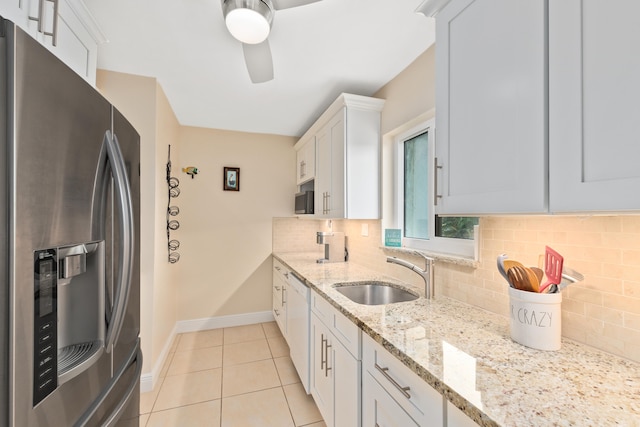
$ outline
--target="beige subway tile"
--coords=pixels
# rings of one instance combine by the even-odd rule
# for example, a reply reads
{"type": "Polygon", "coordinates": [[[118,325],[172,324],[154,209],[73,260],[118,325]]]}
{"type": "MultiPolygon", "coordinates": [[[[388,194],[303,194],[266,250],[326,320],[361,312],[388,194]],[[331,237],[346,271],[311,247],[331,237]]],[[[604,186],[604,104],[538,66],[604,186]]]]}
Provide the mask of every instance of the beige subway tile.
{"type": "Polygon", "coordinates": [[[504,253],[505,253],[511,258],[512,258],[512,254],[517,253],[523,253],[525,249],[525,243],[521,241],[508,241],[504,242],[504,253]]]}
{"type": "Polygon", "coordinates": [[[585,315],[585,302],[572,299],[568,298],[563,298],[561,305],[563,313],[564,311],[581,315],[585,315]]]}
{"type": "Polygon", "coordinates": [[[621,216],[622,227],[622,231],[626,233],[635,233],[640,234],[640,216],[621,216]]]}
{"type": "Polygon", "coordinates": [[[640,331],[628,328],[622,326],[605,323],[604,325],[603,336],[612,338],[621,341],[635,343],[640,342],[640,331]]]}
{"type": "Polygon", "coordinates": [[[518,229],[513,231],[513,239],[509,239],[512,240],[524,242],[537,242],[538,236],[538,231],[536,230],[522,229],[518,229]]]}
{"type": "Polygon", "coordinates": [[[580,247],[579,259],[590,260],[596,262],[619,264],[621,264],[622,260],[622,251],[618,249],[614,248],[590,247],[580,247]]]}
{"type": "Polygon", "coordinates": [[[627,312],[623,314],[624,320],[624,327],[627,328],[636,330],[640,330],[640,315],[627,312]]]}
{"type": "Polygon", "coordinates": [[[563,231],[555,231],[553,232],[552,241],[551,239],[552,244],[567,244],[568,242],[568,236],[567,232],[563,231]]]}
{"type": "Polygon", "coordinates": [[[621,355],[624,353],[625,343],[624,341],[619,339],[608,336],[602,335],[593,335],[587,334],[586,341],[585,343],[592,346],[604,351],[617,355],[621,355]]]}
{"type": "Polygon", "coordinates": [[[604,307],[606,307],[631,313],[640,315],[640,298],[634,298],[612,294],[603,294],[603,303],[604,307]]]}
{"type": "MultiPolygon", "coordinates": [[[[524,222],[524,228],[531,230],[540,230],[549,229],[551,226],[551,218],[537,217],[534,216],[530,217],[525,217],[524,222]]],[[[521,227],[523,226],[519,226],[519,228],[521,227]]]]}
{"type": "Polygon", "coordinates": [[[623,295],[636,298],[640,298],[640,282],[630,281],[623,281],[623,295]]]}
{"type": "Polygon", "coordinates": [[[633,281],[638,280],[639,277],[640,279],[640,265],[636,265],[632,266],[628,265],[624,265],[621,267],[622,273],[622,279],[628,281],[633,281]]]}
{"type": "Polygon", "coordinates": [[[571,289],[576,288],[582,288],[600,292],[604,292],[617,294],[622,295],[623,293],[623,284],[622,280],[596,276],[589,276],[588,278],[581,282],[575,284],[571,284],[570,287],[571,289]]]}
{"type": "Polygon", "coordinates": [[[640,359],[640,343],[635,343],[625,342],[625,348],[624,353],[622,356],[635,361],[639,361],[640,359]]]}
{"type": "Polygon", "coordinates": [[[596,319],[611,324],[623,327],[624,325],[624,314],[622,311],[613,309],[599,305],[585,304],[585,313],[588,318],[596,319]]]}
{"type": "Polygon", "coordinates": [[[603,246],[603,233],[597,232],[577,231],[579,232],[567,232],[567,243],[578,246],[594,246],[599,247],[603,246]]]}
{"type": "Polygon", "coordinates": [[[630,249],[628,250],[623,250],[623,263],[627,265],[640,265],[640,250],[630,249]]]}
{"type": "MultiPolygon", "coordinates": [[[[614,279],[618,279],[622,280],[624,276],[625,272],[623,266],[619,264],[605,263],[600,264],[601,268],[601,276],[608,277],[614,279]]],[[[583,273],[586,275],[587,273],[583,273]]]]}
{"type": "Polygon", "coordinates": [[[640,240],[639,235],[635,233],[631,234],[625,233],[607,233],[603,235],[603,246],[616,248],[623,249],[637,249],[640,245],[640,240]]]}
{"type": "Polygon", "coordinates": [[[563,331],[565,326],[569,327],[578,328],[585,332],[585,336],[602,335],[603,330],[604,326],[604,322],[594,319],[589,318],[585,316],[578,315],[573,313],[563,312],[562,318],[563,322],[563,331]]]}
{"type": "Polygon", "coordinates": [[[572,299],[577,301],[581,301],[587,303],[594,304],[602,306],[603,302],[602,292],[595,291],[587,289],[583,287],[577,286],[569,286],[564,292],[568,299],[572,299]]]}

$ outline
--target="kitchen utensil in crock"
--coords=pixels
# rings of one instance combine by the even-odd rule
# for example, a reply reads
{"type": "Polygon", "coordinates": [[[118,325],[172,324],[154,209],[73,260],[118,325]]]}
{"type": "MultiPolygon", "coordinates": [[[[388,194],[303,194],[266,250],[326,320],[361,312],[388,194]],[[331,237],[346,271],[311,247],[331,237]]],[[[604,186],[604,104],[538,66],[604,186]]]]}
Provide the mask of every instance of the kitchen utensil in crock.
{"type": "Polygon", "coordinates": [[[509,278],[506,272],[504,264],[504,260],[507,258],[507,254],[502,254],[497,257],[497,268],[500,273],[510,284],[511,285],[509,278]]]}
{"type": "Polygon", "coordinates": [[[536,276],[539,285],[541,284],[544,276],[544,273],[542,269],[537,267],[530,267],[530,268],[534,273],[536,276]]]}
{"type": "Polygon", "coordinates": [[[563,258],[558,252],[547,246],[545,248],[545,272],[547,279],[545,283],[540,286],[539,292],[544,292],[550,285],[554,284],[559,285],[562,279],[563,262],[563,258]]]}
{"type": "Polygon", "coordinates": [[[517,265],[508,269],[507,273],[513,282],[515,288],[525,291],[538,292],[539,287],[536,275],[532,270],[526,267],[517,265]]]}

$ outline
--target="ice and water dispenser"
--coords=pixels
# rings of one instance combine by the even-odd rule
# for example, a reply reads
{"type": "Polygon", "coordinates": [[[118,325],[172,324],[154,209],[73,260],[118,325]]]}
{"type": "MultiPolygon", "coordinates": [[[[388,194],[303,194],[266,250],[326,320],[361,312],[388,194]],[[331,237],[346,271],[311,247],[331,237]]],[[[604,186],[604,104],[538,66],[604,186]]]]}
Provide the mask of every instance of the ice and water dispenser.
{"type": "Polygon", "coordinates": [[[85,370],[104,353],[105,326],[105,242],[101,241],[53,248],[35,251],[34,257],[34,406],[61,385],[85,370]]]}

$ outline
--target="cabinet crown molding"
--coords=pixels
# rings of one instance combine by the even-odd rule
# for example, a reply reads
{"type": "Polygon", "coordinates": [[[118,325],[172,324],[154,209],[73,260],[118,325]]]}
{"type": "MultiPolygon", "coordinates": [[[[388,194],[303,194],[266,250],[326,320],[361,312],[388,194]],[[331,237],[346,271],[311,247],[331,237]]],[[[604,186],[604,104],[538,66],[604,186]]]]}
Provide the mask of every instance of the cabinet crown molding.
{"type": "Polygon", "coordinates": [[[83,0],[65,0],[65,1],[87,31],[95,41],[96,43],[101,44],[107,43],[109,41],[102,31],[97,22],[85,4],[83,0]]]}
{"type": "Polygon", "coordinates": [[[381,112],[385,103],[384,99],[375,98],[366,96],[344,93],[342,93],[321,115],[296,143],[293,149],[299,150],[309,138],[314,136],[322,126],[323,126],[340,110],[345,107],[352,109],[381,112]]]}
{"type": "Polygon", "coordinates": [[[417,13],[422,14],[426,17],[434,17],[452,0],[424,0],[418,7],[415,11],[417,13]]]}

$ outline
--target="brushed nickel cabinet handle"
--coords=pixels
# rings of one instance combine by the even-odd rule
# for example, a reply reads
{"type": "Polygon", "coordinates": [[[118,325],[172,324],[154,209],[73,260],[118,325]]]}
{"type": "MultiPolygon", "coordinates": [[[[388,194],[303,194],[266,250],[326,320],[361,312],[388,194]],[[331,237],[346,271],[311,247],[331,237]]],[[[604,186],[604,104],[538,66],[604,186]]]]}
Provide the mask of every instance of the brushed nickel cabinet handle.
{"type": "Polygon", "coordinates": [[[57,47],[58,12],[59,4],[59,0],[39,0],[38,12],[38,16],[28,16],[28,20],[37,21],[38,23],[37,31],[43,34],[48,36],[52,36],[52,45],[57,47]],[[53,27],[52,32],[48,32],[44,30],[44,21],[43,17],[45,1],[49,1],[53,3],[54,8],[53,15],[53,27]]]}
{"type": "Polygon", "coordinates": [[[326,341],[323,334],[321,334],[321,343],[320,354],[321,358],[320,369],[323,370],[326,363],[326,360],[324,360],[324,354],[325,354],[324,350],[324,346],[326,342],[326,341]]]}
{"type": "Polygon", "coordinates": [[[329,368],[328,361],[329,354],[328,352],[332,345],[328,343],[328,341],[327,339],[325,346],[325,377],[328,377],[328,372],[333,369],[330,366],[329,368]]]}
{"type": "Polygon", "coordinates": [[[438,194],[438,169],[443,169],[443,165],[438,165],[438,161],[437,157],[434,157],[434,206],[438,206],[438,199],[442,198],[442,195],[438,194]]]}
{"type": "Polygon", "coordinates": [[[387,367],[382,367],[376,363],[374,363],[375,368],[380,372],[381,372],[384,377],[392,383],[407,399],[411,399],[411,395],[408,393],[410,391],[410,387],[404,387],[400,385],[397,381],[390,376],[388,372],[389,368],[387,367]]]}

